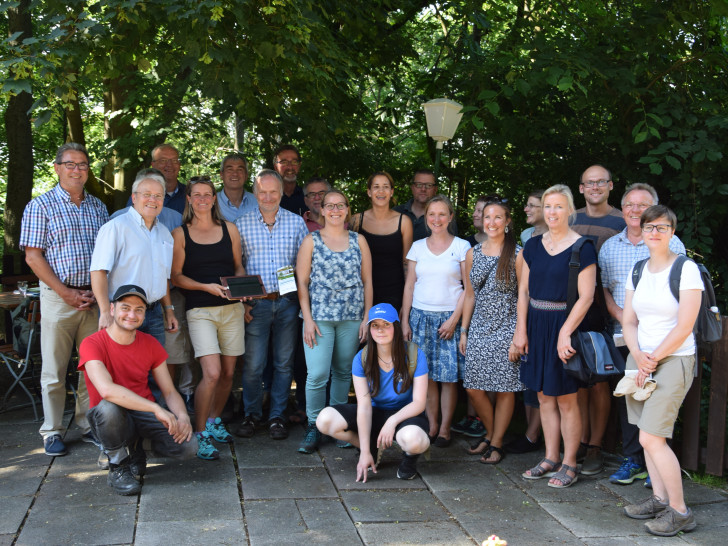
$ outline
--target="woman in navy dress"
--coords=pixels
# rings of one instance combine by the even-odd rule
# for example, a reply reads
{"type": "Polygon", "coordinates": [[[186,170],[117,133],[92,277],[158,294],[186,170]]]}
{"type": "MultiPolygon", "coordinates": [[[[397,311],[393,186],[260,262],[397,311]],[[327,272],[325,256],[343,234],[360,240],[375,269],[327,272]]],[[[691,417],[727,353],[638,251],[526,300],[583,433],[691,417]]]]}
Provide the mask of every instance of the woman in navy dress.
{"type": "Polygon", "coordinates": [[[517,325],[510,351],[512,360],[526,354],[527,361],[521,368],[521,379],[527,387],[538,393],[546,450],[545,458],[535,467],[523,473],[525,479],[551,478],[549,486],[559,488],[568,487],[577,481],[576,454],[580,442],[581,422],[577,401],[578,381],[564,372],[563,364],[575,353],[571,343],[571,334],[578,328],[593,300],[596,275],[596,252],[593,244],[585,243],[580,252],[580,270],[578,278],[578,299],[567,317],[566,310],[569,266],[572,245],[581,237],[570,228],[570,219],[575,216],[573,196],[566,185],[555,185],[544,192],[542,203],[548,231],[542,235],[530,238],[518,259],[522,261],[519,293],[517,325]],[[558,462],[562,435],[564,444],[563,462],[558,462]]]}

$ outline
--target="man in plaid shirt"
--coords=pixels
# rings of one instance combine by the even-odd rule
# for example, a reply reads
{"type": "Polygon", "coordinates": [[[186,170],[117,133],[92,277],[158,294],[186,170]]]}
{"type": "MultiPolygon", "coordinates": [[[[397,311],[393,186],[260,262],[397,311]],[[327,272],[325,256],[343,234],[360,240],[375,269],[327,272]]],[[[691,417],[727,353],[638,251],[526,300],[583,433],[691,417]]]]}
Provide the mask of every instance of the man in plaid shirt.
{"type": "MultiPolygon", "coordinates": [[[[83,339],[96,331],[98,322],[98,306],[91,290],[89,266],[98,230],[109,218],[106,207],[101,201],[85,192],[84,186],[88,178],[89,155],[81,144],[69,143],[59,148],[53,165],[60,182],[53,189],[29,202],[25,209],[21,225],[20,248],[25,250],[26,261],[40,281],[42,370],[41,383],[44,421],[39,431],[44,440],[45,453],[50,456],[61,456],[67,453],[61,435],[64,429],[62,422],[66,394],[65,383],[67,368],[74,345],[79,346],[83,339]]],[[[83,441],[97,443],[91,431],[85,414],[90,404],[83,375],[79,375],[75,419],[83,431],[83,441]]]]}

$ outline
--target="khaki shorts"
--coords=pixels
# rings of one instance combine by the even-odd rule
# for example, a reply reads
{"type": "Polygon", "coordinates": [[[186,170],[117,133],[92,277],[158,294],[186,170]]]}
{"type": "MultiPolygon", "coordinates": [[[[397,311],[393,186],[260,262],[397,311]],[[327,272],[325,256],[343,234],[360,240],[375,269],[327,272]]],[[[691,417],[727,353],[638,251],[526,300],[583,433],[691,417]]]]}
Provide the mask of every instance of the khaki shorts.
{"type": "MultiPolygon", "coordinates": [[[[674,355],[659,361],[657,369],[653,374],[657,387],[646,401],[636,401],[630,396],[625,396],[629,423],[637,425],[639,429],[658,437],[672,438],[674,426],[680,408],[686,395],[692,384],[695,361],[695,355],[680,356],[674,355]]],[[[626,370],[637,369],[636,363],[630,353],[626,363],[626,370]]]]}
{"type": "Polygon", "coordinates": [[[183,294],[178,289],[170,290],[171,303],[175,306],[174,314],[179,324],[177,332],[172,333],[165,331],[165,349],[169,355],[167,360],[168,364],[186,364],[193,361],[192,346],[189,336],[188,328],[185,310],[185,299],[183,294]]]}
{"type": "Polygon", "coordinates": [[[187,310],[187,319],[191,341],[195,351],[195,358],[213,354],[219,354],[227,356],[238,356],[244,354],[244,313],[243,304],[239,302],[234,304],[211,307],[204,307],[187,310]]]}

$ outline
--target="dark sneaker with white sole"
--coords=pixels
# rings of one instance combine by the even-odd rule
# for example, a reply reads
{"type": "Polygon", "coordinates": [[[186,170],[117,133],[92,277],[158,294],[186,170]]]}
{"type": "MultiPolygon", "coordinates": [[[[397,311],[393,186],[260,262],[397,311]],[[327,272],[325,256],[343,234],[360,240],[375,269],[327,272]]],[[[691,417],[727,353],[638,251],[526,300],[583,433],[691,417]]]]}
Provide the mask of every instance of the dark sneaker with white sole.
{"type": "Polygon", "coordinates": [[[416,465],[419,454],[415,455],[409,455],[405,453],[400,463],[399,467],[397,471],[397,478],[405,480],[410,480],[415,478],[417,474],[417,470],[416,465]]]}

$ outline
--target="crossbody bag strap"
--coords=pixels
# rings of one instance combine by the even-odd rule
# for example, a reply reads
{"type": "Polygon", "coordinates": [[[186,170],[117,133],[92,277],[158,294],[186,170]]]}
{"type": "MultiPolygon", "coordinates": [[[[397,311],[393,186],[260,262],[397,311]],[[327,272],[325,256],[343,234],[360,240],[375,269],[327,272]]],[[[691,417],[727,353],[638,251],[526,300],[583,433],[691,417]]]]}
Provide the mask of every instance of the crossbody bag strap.
{"type": "Polygon", "coordinates": [[[567,303],[566,314],[569,315],[578,298],[578,278],[580,266],[580,251],[585,241],[588,241],[587,237],[582,236],[574,243],[569,264],[569,270],[567,296],[567,303]]]}

